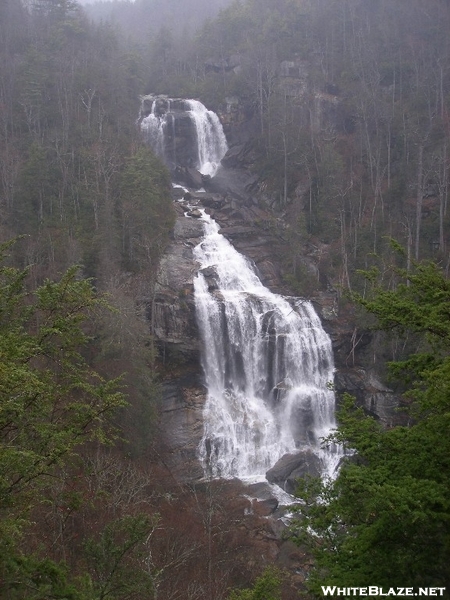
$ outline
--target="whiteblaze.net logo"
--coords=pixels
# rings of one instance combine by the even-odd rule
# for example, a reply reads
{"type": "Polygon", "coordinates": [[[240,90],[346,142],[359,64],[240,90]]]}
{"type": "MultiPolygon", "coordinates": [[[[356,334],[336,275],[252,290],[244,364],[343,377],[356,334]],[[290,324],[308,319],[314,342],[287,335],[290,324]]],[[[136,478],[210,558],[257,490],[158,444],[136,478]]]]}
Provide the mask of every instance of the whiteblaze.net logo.
{"type": "Polygon", "coordinates": [[[429,597],[444,596],[446,588],[444,587],[429,587],[425,588],[399,587],[384,588],[376,586],[358,587],[321,586],[323,596],[339,596],[343,597],[354,596],[391,597],[431,596],[429,597]]]}

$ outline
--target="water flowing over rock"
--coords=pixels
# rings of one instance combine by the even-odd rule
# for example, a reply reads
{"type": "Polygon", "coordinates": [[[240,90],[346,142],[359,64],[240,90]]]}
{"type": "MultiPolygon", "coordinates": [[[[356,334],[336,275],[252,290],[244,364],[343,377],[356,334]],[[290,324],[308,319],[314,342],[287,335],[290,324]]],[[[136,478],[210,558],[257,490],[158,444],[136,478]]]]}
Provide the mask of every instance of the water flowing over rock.
{"type": "Polygon", "coordinates": [[[199,100],[187,99],[180,99],[149,95],[141,99],[140,127],[150,145],[172,170],[179,168],[195,169],[205,176],[214,176],[228,148],[224,132],[218,116],[214,112],[209,110],[199,100]]]}
{"type": "MultiPolygon", "coordinates": [[[[186,176],[197,190],[204,180],[209,192],[187,192],[178,207],[182,211],[176,227],[172,252],[162,260],[154,303],[154,331],[172,353],[178,348],[187,357],[195,350],[191,320],[182,317],[183,307],[189,308],[189,293],[181,299],[171,292],[181,281],[183,290],[189,290],[189,266],[192,243],[204,227],[204,239],[196,241],[191,263],[198,273],[193,277],[195,306],[201,341],[201,358],[207,392],[205,396],[197,389],[194,402],[190,402],[185,385],[172,382],[168,387],[162,414],[167,422],[164,429],[173,432],[174,440],[166,439],[174,460],[171,469],[178,475],[184,469],[188,478],[196,473],[193,457],[193,442],[196,437],[198,463],[206,477],[214,477],[264,480],[267,471],[271,472],[274,482],[292,491],[293,476],[284,474],[286,459],[291,466],[291,456],[295,455],[292,473],[318,472],[332,475],[339,460],[339,452],[321,448],[321,441],[334,427],[335,397],[329,386],[334,376],[332,346],[311,303],[303,299],[286,297],[273,293],[264,286],[255,267],[219,231],[220,227],[201,207],[244,218],[242,211],[254,212],[259,210],[249,195],[250,185],[230,176],[229,166],[215,174],[227,147],[220,121],[198,101],[149,96],[142,99],[140,124],[146,139],[177,175],[186,176]],[[199,428],[199,409],[202,415],[202,427],[199,428]],[[284,473],[276,474],[281,463],[284,473]],[[181,462],[175,457],[183,455],[181,462]]],[[[248,226],[231,224],[223,229],[233,243],[254,237],[248,226]]],[[[255,247],[260,260],[261,249],[258,243],[255,247]]],[[[194,365],[195,357],[187,361],[194,365]]]]}
{"type": "Polygon", "coordinates": [[[199,448],[199,455],[206,475],[215,477],[264,478],[266,471],[285,455],[301,450],[311,450],[320,462],[322,473],[332,474],[339,459],[339,451],[330,452],[321,448],[321,441],[334,427],[334,394],[327,385],[333,380],[333,360],[331,342],[311,304],[304,300],[274,294],[264,287],[251,263],[243,256],[219,233],[217,224],[205,215],[205,237],[193,252],[201,267],[194,283],[197,316],[204,346],[202,358],[208,392],[204,413],[204,433],[199,448]]]}

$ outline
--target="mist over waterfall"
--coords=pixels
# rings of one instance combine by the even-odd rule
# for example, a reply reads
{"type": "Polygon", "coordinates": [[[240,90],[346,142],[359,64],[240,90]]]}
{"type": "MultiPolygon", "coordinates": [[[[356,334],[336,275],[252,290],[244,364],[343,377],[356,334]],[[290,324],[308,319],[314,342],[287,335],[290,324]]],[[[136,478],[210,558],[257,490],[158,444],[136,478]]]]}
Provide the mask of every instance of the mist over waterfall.
{"type": "Polygon", "coordinates": [[[218,116],[197,100],[187,99],[176,99],[160,96],[142,96],[141,104],[140,128],[147,141],[162,160],[172,169],[178,166],[183,166],[195,168],[203,175],[214,176],[228,148],[226,138],[218,116]]]}
{"type": "Polygon", "coordinates": [[[336,454],[321,449],[321,441],[335,426],[334,416],[335,398],[328,385],[333,379],[333,360],[331,342],[311,304],[304,300],[276,295],[263,286],[252,264],[244,257],[221,235],[217,224],[205,215],[205,238],[193,251],[201,267],[194,283],[197,314],[203,343],[203,364],[208,392],[204,413],[204,433],[199,449],[199,455],[206,475],[215,477],[264,478],[266,471],[285,454],[311,449],[322,459],[324,473],[332,474],[337,462],[336,454]]]}

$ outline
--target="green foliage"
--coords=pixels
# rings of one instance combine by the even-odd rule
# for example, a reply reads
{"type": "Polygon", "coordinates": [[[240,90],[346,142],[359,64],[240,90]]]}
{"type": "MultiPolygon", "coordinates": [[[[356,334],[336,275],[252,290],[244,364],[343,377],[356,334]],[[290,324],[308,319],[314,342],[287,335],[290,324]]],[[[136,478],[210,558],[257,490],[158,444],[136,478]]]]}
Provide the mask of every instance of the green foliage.
{"type": "Polygon", "coordinates": [[[87,587],[92,595],[99,600],[122,600],[139,597],[153,598],[154,588],[151,558],[151,551],[149,544],[151,535],[157,525],[157,519],[152,519],[144,515],[131,516],[127,515],[108,524],[97,539],[91,538],[86,541],[84,554],[90,576],[87,587]]]}
{"type": "Polygon", "coordinates": [[[414,265],[414,270],[395,269],[396,277],[401,281],[394,290],[385,290],[376,282],[379,274],[376,269],[366,276],[372,282],[374,298],[366,299],[356,295],[354,297],[360,304],[377,317],[380,328],[388,330],[396,329],[403,333],[408,330],[413,332],[422,334],[432,343],[442,342],[446,349],[450,342],[450,281],[443,276],[442,270],[435,263],[427,262],[414,265]]]}
{"type": "Polygon", "coordinates": [[[297,493],[305,500],[294,534],[297,541],[310,547],[316,558],[316,566],[310,581],[311,591],[319,597],[321,585],[356,586],[449,586],[450,542],[450,378],[448,293],[450,289],[448,280],[434,264],[418,264],[412,274],[397,269],[397,273],[408,279],[394,290],[387,291],[377,286],[370,300],[359,298],[360,302],[379,319],[379,327],[399,329],[403,334],[414,331],[431,350],[426,354],[412,355],[403,362],[392,364],[391,369],[395,375],[401,374],[410,387],[406,394],[413,402],[415,418],[409,426],[398,426],[386,431],[372,418],[356,407],[352,398],[345,395],[339,413],[339,427],[334,439],[353,451],[353,455],[348,457],[336,480],[332,482],[303,482],[297,493]]]}
{"type": "Polygon", "coordinates": [[[70,582],[66,566],[58,564],[49,559],[40,559],[33,556],[11,554],[5,568],[0,571],[0,575],[5,586],[2,590],[7,596],[0,596],[12,600],[53,600],[92,600],[80,591],[80,581],[70,582]]]}
{"type": "Polygon", "coordinates": [[[227,600],[281,600],[281,575],[279,571],[273,568],[267,568],[260,577],[257,578],[252,588],[238,591],[233,591],[227,600]]]}
{"type": "Polygon", "coordinates": [[[122,174],[120,187],[124,254],[125,266],[132,271],[139,270],[144,264],[155,267],[161,252],[167,242],[168,234],[174,223],[174,213],[170,195],[170,178],[168,172],[151,150],[145,147],[141,147],[128,160],[122,174]]]}
{"type": "Polygon", "coordinates": [[[429,410],[429,406],[436,404],[438,395],[442,395],[441,390],[447,380],[450,340],[450,283],[438,266],[430,261],[413,265],[413,269],[409,271],[399,268],[392,269],[393,279],[397,281],[395,289],[385,289],[379,281],[379,270],[375,268],[365,274],[366,278],[371,286],[371,291],[364,297],[355,293],[349,295],[359,304],[376,317],[377,327],[401,337],[409,336],[409,345],[415,344],[415,352],[404,359],[388,365],[392,375],[410,388],[408,396],[420,400],[415,407],[417,411],[429,410]]]}
{"type": "Polygon", "coordinates": [[[113,433],[109,422],[114,412],[125,403],[117,380],[106,380],[90,367],[82,353],[89,340],[86,329],[90,317],[105,301],[96,297],[89,281],[79,279],[77,267],[67,271],[58,282],[47,281],[33,292],[26,289],[27,272],[2,265],[0,269],[0,512],[2,516],[0,528],[0,570],[3,590],[16,590],[11,598],[22,597],[19,590],[30,585],[27,581],[36,579],[35,596],[30,592],[29,598],[50,598],[75,597],[74,593],[56,591],[64,587],[64,569],[49,561],[43,561],[20,549],[20,540],[27,527],[31,509],[43,500],[43,489],[84,441],[111,441],[113,433]]]}

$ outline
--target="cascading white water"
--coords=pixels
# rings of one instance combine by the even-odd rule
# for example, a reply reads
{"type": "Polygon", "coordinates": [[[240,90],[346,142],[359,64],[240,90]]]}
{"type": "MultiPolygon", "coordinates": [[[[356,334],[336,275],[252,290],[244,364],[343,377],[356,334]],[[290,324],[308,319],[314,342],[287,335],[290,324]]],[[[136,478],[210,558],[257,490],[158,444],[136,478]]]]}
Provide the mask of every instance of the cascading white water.
{"type": "Polygon", "coordinates": [[[236,251],[220,233],[218,225],[205,215],[205,237],[193,252],[201,267],[194,283],[197,315],[203,343],[203,363],[208,393],[204,411],[204,433],[199,449],[199,455],[206,475],[215,477],[264,478],[265,473],[284,454],[311,448],[324,461],[324,472],[332,474],[338,459],[320,448],[320,440],[334,428],[334,394],[328,387],[333,378],[333,360],[331,342],[311,304],[304,300],[276,295],[263,286],[250,262],[236,251]]]}
{"type": "Polygon", "coordinates": [[[190,107],[190,113],[195,123],[197,135],[198,159],[198,169],[202,174],[212,176],[216,173],[222,159],[227,151],[228,147],[221,123],[216,113],[207,109],[202,103],[196,100],[188,100],[187,102],[190,107]]]}
{"type": "Polygon", "coordinates": [[[163,97],[144,96],[142,100],[143,104],[151,102],[151,112],[140,120],[141,131],[145,134],[150,145],[159,156],[174,167],[178,165],[177,154],[177,145],[188,147],[191,154],[191,158],[197,170],[204,175],[214,176],[228,148],[226,138],[218,116],[212,111],[208,110],[202,103],[196,100],[172,99],[163,97]],[[190,120],[192,133],[188,135],[187,129],[183,122],[184,116],[190,120]],[[170,139],[171,151],[167,152],[167,145],[170,139]],[[182,124],[178,129],[177,125],[177,119],[182,124]],[[179,135],[177,129],[183,130],[179,135]]]}
{"type": "MultiPolygon", "coordinates": [[[[146,133],[148,142],[156,154],[161,158],[165,159],[165,148],[164,146],[165,130],[167,123],[167,113],[162,115],[157,113],[157,101],[153,100],[151,111],[149,115],[142,119],[141,124],[141,130],[146,133]]],[[[170,100],[168,100],[168,113],[170,110],[170,100]]]]}
{"type": "MultiPolygon", "coordinates": [[[[321,439],[327,436],[334,427],[334,395],[328,385],[333,379],[333,360],[331,344],[310,302],[296,298],[286,298],[272,293],[263,286],[250,262],[237,252],[219,232],[217,224],[204,214],[205,238],[194,250],[195,257],[201,266],[194,283],[197,315],[203,343],[203,364],[208,392],[204,413],[204,431],[198,453],[206,475],[215,477],[264,478],[266,472],[285,454],[310,449],[322,460],[324,474],[332,475],[339,460],[339,452],[329,452],[320,448],[321,439]]],[[[198,101],[148,96],[143,99],[141,127],[156,152],[175,168],[179,163],[179,149],[183,147],[184,166],[193,162],[201,173],[213,176],[227,150],[226,140],[219,118],[198,101]]]]}

